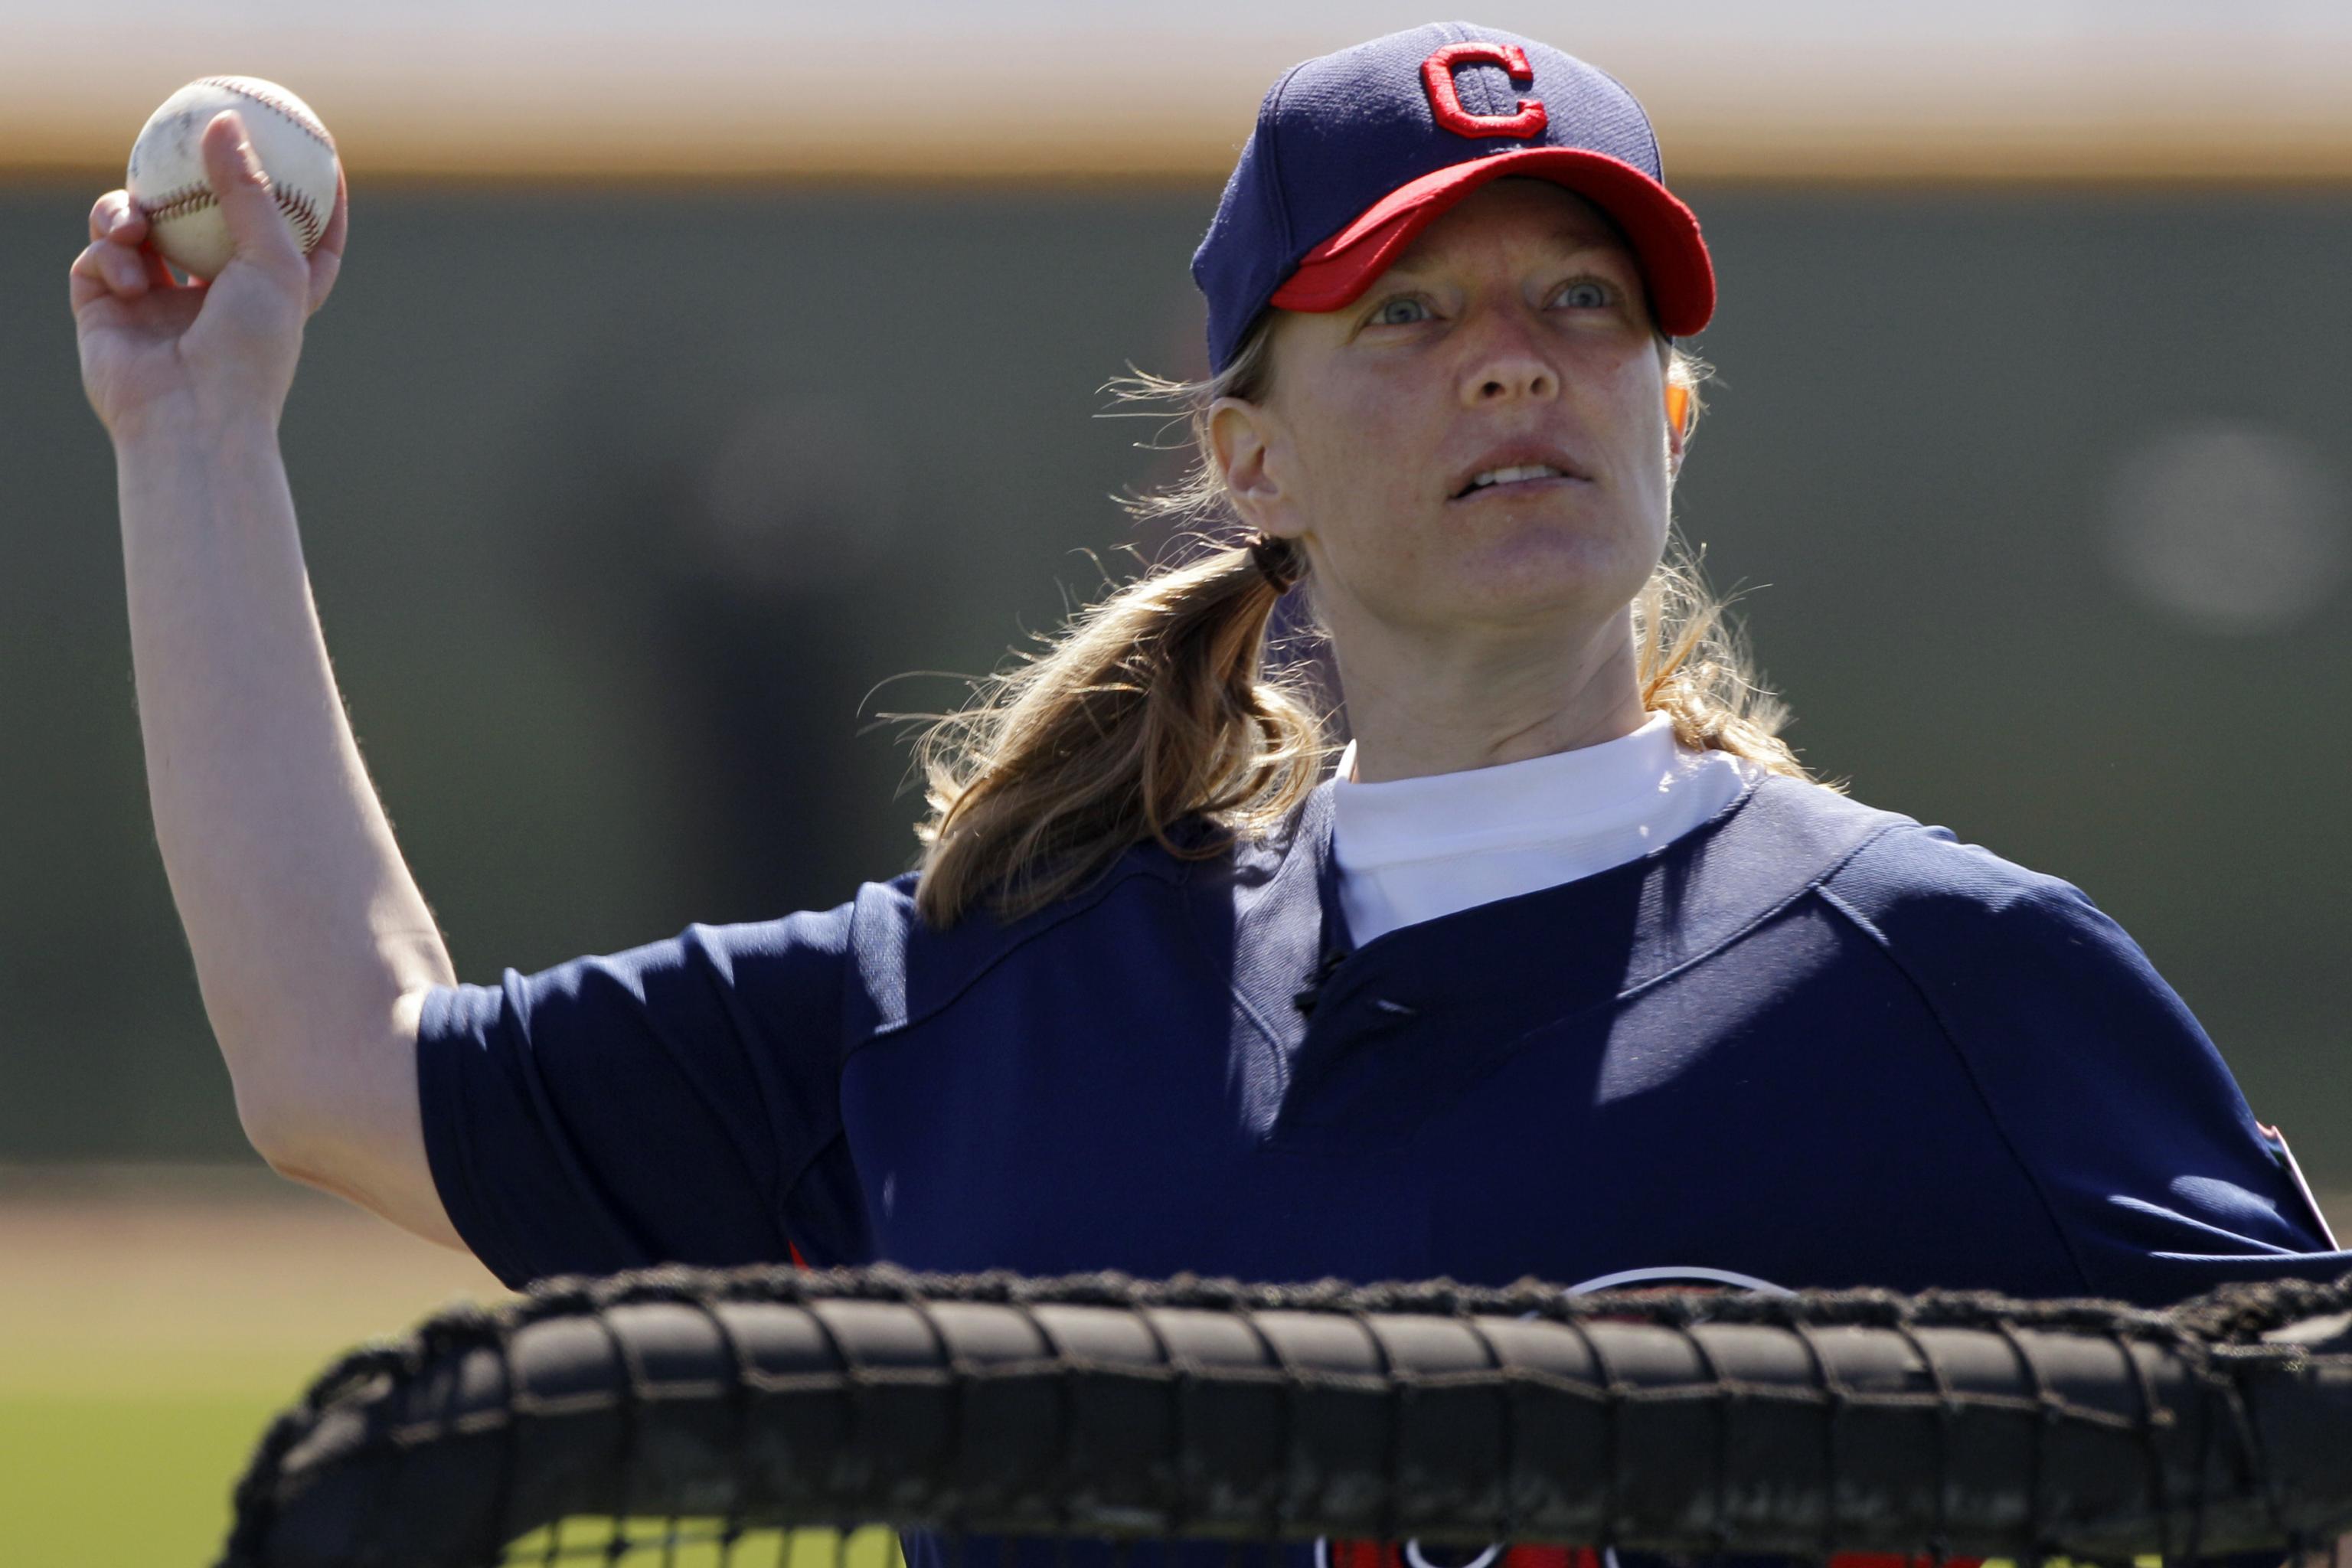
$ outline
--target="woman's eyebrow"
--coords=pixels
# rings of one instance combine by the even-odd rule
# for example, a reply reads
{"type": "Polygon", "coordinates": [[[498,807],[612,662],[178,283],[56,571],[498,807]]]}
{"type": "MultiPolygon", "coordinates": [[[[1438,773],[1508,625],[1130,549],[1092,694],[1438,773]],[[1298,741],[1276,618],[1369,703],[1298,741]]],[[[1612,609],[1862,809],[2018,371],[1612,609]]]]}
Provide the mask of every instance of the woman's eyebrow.
{"type": "Polygon", "coordinates": [[[1588,250],[1617,247],[1619,242],[1608,235],[1596,235],[1573,229],[1563,229],[1549,237],[1552,243],[1570,255],[1588,250]]]}
{"type": "MultiPolygon", "coordinates": [[[[1546,243],[1562,258],[1593,251],[1622,251],[1624,247],[1612,237],[1593,235],[1572,229],[1559,230],[1548,237],[1546,243]]],[[[1396,276],[1413,276],[1427,272],[1437,265],[1438,257],[1416,248],[1391,265],[1387,271],[1396,276]]]]}
{"type": "Polygon", "coordinates": [[[1597,252],[1612,254],[1630,262],[1633,258],[1630,246],[1614,235],[1595,235],[1572,231],[1562,231],[1551,237],[1560,255],[1564,257],[1597,252]]]}

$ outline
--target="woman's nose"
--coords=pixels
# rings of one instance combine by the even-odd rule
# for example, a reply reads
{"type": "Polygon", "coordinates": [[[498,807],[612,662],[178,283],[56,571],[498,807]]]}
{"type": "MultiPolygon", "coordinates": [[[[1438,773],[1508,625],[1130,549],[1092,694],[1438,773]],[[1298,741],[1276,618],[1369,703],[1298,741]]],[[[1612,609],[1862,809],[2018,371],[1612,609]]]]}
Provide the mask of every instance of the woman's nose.
{"type": "Polygon", "coordinates": [[[1522,398],[1552,398],[1559,393],[1559,374],[1537,348],[1525,323],[1491,318],[1466,367],[1464,382],[1465,402],[1472,406],[1522,398]]]}

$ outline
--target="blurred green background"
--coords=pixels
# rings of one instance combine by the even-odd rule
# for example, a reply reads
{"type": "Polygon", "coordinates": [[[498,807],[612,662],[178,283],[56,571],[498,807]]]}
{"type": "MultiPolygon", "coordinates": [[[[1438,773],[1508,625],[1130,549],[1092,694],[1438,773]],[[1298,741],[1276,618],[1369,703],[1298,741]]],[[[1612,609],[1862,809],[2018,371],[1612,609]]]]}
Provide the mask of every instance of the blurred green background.
{"type": "MultiPolygon", "coordinates": [[[[310,338],[282,434],[329,641],[367,759],[465,977],[479,982],[716,921],[829,905],[910,863],[918,805],[892,713],[932,710],[1165,542],[1128,524],[1110,495],[1174,478],[1182,460],[1099,390],[1126,368],[1199,374],[1201,313],[1185,268],[1260,89],[1289,60],[1424,17],[1384,4],[1208,0],[1180,17],[1043,0],[977,6],[877,0],[858,20],[890,53],[840,66],[838,18],[799,5],[648,11],[593,1],[218,18],[139,0],[88,16],[0,2],[19,81],[0,117],[0,1557],[100,1568],[209,1561],[236,1472],[268,1415],[346,1343],[497,1287],[477,1265],[268,1175],[245,1148],[152,839],[131,693],[109,443],[80,395],[64,274],[143,113],[184,79],[226,68],[287,81],[339,132],[353,188],[349,263],[310,338]]],[[[2336,984],[2347,938],[2352,651],[2352,396],[2335,363],[2352,333],[2352,20],[2298,0],[2232,9],[1991,0],[1966,14],[1692,0],[1664,19],[1570,27],[1538,6],[1488,15],[1618,69],[1658,118],[1671,178],[1705,223],[1723,295],[1698,351],[1719,369],[1675,500],[1682,530],[1740,608],[1806,761],[1857,795],[2078,883],[2139,940],[2218,1040],[2259,1116],[2283,1123],[2324,1197],[2352,1192],[2352,1068],[2336,984]]]]}
{"type": "MultiPolygon", "coordinates": [[[[667,935],[683,924],[829,906],[912,857],[907,752],[880,714],[953,703],[959,684],[912,671],[982,672],[1145,549],[1108,495],[1173,473],[1149,422],[1105,418],[1101,383],[1129,364],[1189,373],[1202,357],[1185,262],[1216,193],[1182,189],[766,190],[621,201],[609,194],[359,191],[345,277],[311,330],[283,435],[318,598],[356,727],[411,861],[470,980],[667,935]]],[[[2260,1115],[2283,1122],[2316,1182],[2352,1184],[2352,1080],[2338,992],[2352,829],[2335,791],[2352,762],[2352,621],[2340,584],[2352,546],[2352,394],[2332,362],[2352,333],[2352,202],[2338,193],[1696,190],[1724,286],[1719,317],[1697,345],[1719,371],[1675,500],[1682,527],[1742,610],[1807,761],[1856,793],[2078,883],[2137,937],[2221,1044],[2260,1115]]],[[[62,285],[89,193],[0,190],[0,289],[54,306],[0,314],[0,401],[14,525],[0,532],[0,984],[13,1028],[0,1064],[0,1160],[226,1159],[243,1149],[151,837],[131,694],[108,439],[81,400],[62,285]]]]}
{"type": "MultiPolygon", "coordinates": [[[[670,199],[398,189],[356,199],[349,268],[311,332],[283,433],[316,590],[351,711],[409,858],[470,980],[635,943],[697,920],[751,919],[836,901],[912,857],[906,752],[877,715],[954,702],[958,683],[909,671],[981,672],[1158,540],[1138,535],[1108,497],[1174,472],[1150,424],[1102,417],[1101,383],[1129,364],[1191,374],[1202,356],[1184,263],[1215,193],[1183,190],[765,191],[670,199]]],[[[1715,584],[1737,588],[1761,664],[1793,705],[1805,759],[1856,793],[2079,883],[2137,937],[2221,1043],[2259,1115],[2284,1124],[2315,1184],[2352,1188],[2352,1080],[2337,988],[2352,833],[2334,786],[2351,771],[2352,626],[2342,591],[2351,397],[2329,351],[2352,338],[2352,202],[2334,195],[1731,190],[1694,190],[1725,282],[1721,315],[1698,347],[1719,370],[1676,500],[1715,584]],[[2169,508],[2184,492],[2209,510],[2186,538],[2169,508]]],[[[57,306],[0,313],[0,400],[13,524],[0,531],[0,1158],[45,1192],[82,1167],[110,1177],[47,1254],[11,1251],[0,1351],[0,1489],[80,1564],[202,1561],[226,1517],[226,1485],[268,1414],[344,1341],[405,1324],[449,1289],[494,1290],[479,1270],[319,1197],[225,1189],[163,1230],[263,1237],[297,1205],[333,1211],[341,1249],[137,1247],[168,1354],[117,1318],[89,1321],[123,1206],[190,1191],[174,1163],[251,1167],[144,814],[107,439],[81,401],[61,277],[88,205],[81,189],[0,189],[0,297],[57,306]],[[376,1286],[306,1314],[261,1310],[346,1255],[376,1286]],[[188,1282],[243,1300],[185,1344],[188,1282]]]]}

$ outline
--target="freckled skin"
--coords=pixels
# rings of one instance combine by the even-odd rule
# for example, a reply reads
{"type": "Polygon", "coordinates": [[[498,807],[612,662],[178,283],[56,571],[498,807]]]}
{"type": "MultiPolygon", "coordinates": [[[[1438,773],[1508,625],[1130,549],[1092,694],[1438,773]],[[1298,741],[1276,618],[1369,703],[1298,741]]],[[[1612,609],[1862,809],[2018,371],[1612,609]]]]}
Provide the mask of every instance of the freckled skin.
{"type": "Polygon", "coordinates": [[[1339,312],[1285,313],[1278,325],[1267,462],[1297,488],[1282,532],[1303,538],[1323,595],[1356,599],[1383,619],[1520,618],[1549,609],[1591,613],[1627,603],[1656,564],[1664,546],[1667,505],[1663,370],[1634,260],[1585,201],[1549,182],[1510,179],[1482,188],[1438,220],[1359,301],[1339,312]],[[1597,483],[1450,502],[1451,479],[1498,440],[1524,435],[1557,439],[1593,470],[1597,483]],[[1564,307],[1549,301],[1563,281],[1587,272],[1619,288],[1612,308],[1564,307]],[[1420,295],[1423,308],[1389,306],[1393,321],[1365,324],[1394,294],[1420,295]],[[1605,247],[1576,253],[1573,241],[1605,247]]]}
{"type": "Polygon", "coordinates": [[[1304,543],[1315,607],[1331,634],[1352,702],[1368,678],[1433,716],[1458,705],[1459,692],[1523,686],[1472,749],[1496,761],[1527,750],[1507,736],[1523,725],[1538,751],[1604,738],[1640,721],[1631,669],[1630,603],[1661,560],[1666,536],[1673,445],[1664,412],[1664,344],[1654,331],[1636,260],[1591,203],[1547,181],[1509,177],[1479,189],[1434,222],[1356,302],[1338,311],[1276,315],[1271,392],[1262,405],[1223,400],[1212,428],[1238,508],[1250,524],[1304,543]],[[1547,480],[1455,500],[1453,490],[1499,443],[1555,442],[1591,475],[1591,482],[1547,480]]]}

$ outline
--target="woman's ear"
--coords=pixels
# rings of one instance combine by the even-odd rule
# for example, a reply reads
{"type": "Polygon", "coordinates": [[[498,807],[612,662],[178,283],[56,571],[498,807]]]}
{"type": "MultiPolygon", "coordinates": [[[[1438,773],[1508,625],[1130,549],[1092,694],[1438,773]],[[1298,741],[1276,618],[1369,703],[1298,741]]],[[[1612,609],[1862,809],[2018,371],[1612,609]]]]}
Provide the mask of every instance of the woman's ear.
{"type": "Polygon", "coordinates": [[[1296,531],[1286,525],[1290,500],[1282,488],[1279,425],[1264,405],[1231,396],[1217,399],[1210,407],[1208,424],[1211,453],[1232,503],[1243,521],[1257,531],[1287,537],[1296,531]]]}
{"type": "Polygon", "coordinates": [[[1691,408],[1690,388],[1670,382],[1664,389],[1668,468],[1670,476],[1679,470],[1686,445],[1691,408]]]}

